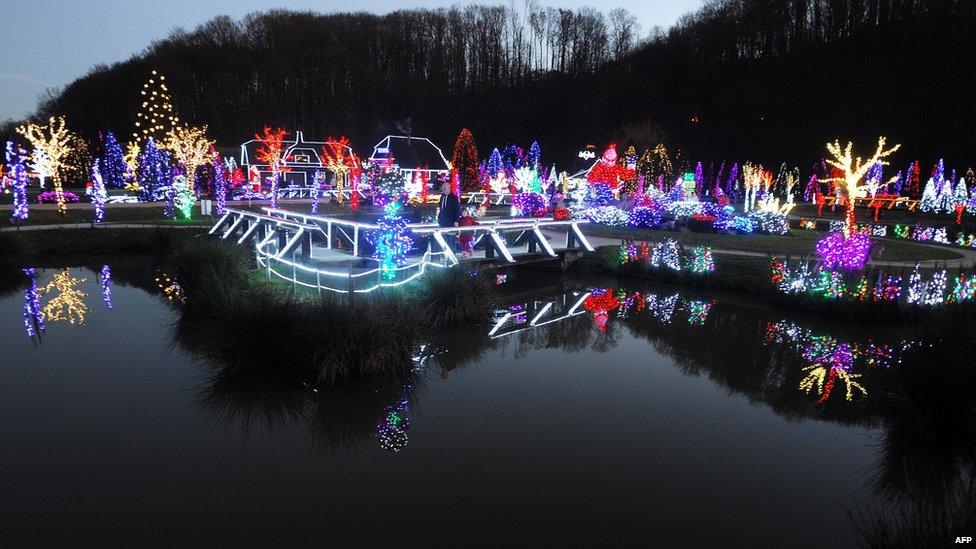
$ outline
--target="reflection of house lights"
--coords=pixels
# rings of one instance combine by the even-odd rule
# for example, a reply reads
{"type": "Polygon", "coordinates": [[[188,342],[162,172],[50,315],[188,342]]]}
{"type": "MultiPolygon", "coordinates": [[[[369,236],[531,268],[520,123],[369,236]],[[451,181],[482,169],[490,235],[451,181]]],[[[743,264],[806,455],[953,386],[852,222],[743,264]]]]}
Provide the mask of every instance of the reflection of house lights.
{"type": "Polygon", "coordinates": [[[42,312],[44,317],[52,322],[66,321],[72,324],[84,324],[88,309],[83,299],[88,295],[74,287],[78,284],[85,281],[85,279],[72,277],[68,269],[64,268],[61,272],[55,275],[52,281],[39,290],[41,297],[54,289],[59,293],[44,305],[42,312]]]}

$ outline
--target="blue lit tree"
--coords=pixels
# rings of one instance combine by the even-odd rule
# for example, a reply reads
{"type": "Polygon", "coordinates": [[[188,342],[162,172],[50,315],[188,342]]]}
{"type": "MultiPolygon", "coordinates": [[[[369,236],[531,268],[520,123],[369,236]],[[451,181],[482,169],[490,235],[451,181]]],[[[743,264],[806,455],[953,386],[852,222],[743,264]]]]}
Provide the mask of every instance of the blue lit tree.
{"type": "Polygon", "coordinates": [[[16,145],[11,141],[7,141],[5,157],[9,172],[13,194],[13,206],[11,218],[14,223],[22,222],[27,220],[29,207],[26,192],[28,180],[28,170],[26,164],[27,155],[26,151],[16,145]]]}
{"type": "Polygon", "coordinates": [[[139,156],[138,175],[138,181],[140,188],[139,201],[155,201],[171,184],[171,174],[169,158],[167,153],[159,148],[153,139],[149,137],[143,151],[139,156]]]}
{"type": "Polygon", "coordinates": [[[99,163],[99,169],[106,188],[124,188],[125,182],[126,164],[123,151],[121,147],[113,133],[109,131],[106,135],[104,141],[104,152],[99,163]]]}
{"type": "Polygon", "coordinates": [[[487,172],[489,177],[494,178],[501,172],[503,171],[504,167],[501,154],[497,148],[494,148],[488,160],[487,167],[487,172]]]}
{"type": "Polygon", "coordinates": [[[527,167],[537,170],[539,169],[539,164],[541,157],[541,149],[537,141],[533,141],[531,145],[527,154],[526,161],[527,167]]]}

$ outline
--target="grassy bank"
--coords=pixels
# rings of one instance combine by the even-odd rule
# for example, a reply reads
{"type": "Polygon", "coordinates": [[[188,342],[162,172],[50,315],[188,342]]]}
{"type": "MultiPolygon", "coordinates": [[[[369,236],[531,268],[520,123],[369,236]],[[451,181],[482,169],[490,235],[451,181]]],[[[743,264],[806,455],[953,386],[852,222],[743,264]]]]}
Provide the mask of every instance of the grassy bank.
{"type": "MultiPolygon", "coordinates": [[[[736,235],[643,229],[628,229],[591,224],[585,228],[588,235],[656,242],[671,238],[687,246],[700,245],[707,245],[717,249],[733,250],[783,256],[813,256],[816,242],[825,235],[812,231],[793,230],[787,235],[736,235]]],[[[874,239],[885,247],[883,254],[879,259],[893,261],[953,260],[963,257],[960,253],[947,248],[928,246],[911,242],[887,239],[874,239]]]]}
{"type": "Polygon", "coordinates": [[[403,374],[412,370],[412,351],[416,342],[443,328],[479,324],[489,320],[494,294],[493,286],[486,276],[453,269],[427,276],[408,286],[351,296],[327,293],[320,296],[301,294],[274,281],[268,281],[253,270],[248,256],[241,249],[212,238],[187,241],[173,251],[168,262],[176,267],[185,298],[176,328],[177,339],[184,347],[215,366],[223,376],[266,376],[316,384],[377,375],[403,374]]]}

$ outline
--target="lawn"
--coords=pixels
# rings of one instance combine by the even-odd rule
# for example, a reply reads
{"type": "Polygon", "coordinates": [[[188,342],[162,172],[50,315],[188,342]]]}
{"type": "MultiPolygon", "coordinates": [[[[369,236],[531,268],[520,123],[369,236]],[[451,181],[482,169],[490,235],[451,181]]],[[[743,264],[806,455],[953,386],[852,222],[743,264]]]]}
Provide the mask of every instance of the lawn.
{"type": "MultiPolygon", "coordinates": [[[[800,256],[813,255],[816,241],[823,237],[823,233],[811,231],[793,231],[788,235],[736,235],[705,233],[699,233],[641,229],[627,229],[591,224],[586,226],[586,233],[591,235],[615,238],[629,238],[654,242],[672,238],[686,245],[707,245],[720,250],[732,250],[761,253],[771,255],[800,256]]],[[[887,239],[875,239],[884,246],[883,260],[902,261],[947,260],[960,259],[963,255],[948,248],[918,244],[911,242],[887,239]]]]}

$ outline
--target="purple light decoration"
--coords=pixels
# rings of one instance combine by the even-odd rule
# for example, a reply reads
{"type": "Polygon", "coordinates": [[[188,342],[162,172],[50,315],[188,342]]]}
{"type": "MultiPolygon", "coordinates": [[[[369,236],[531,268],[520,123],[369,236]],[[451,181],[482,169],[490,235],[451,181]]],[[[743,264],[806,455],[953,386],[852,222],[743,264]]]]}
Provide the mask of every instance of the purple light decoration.
{"type": "Polygon", "coordinates": [[[946,181],[944,175],[944,160],[940,158],[933,170],[933,178],[935,185],[936,196],[942,196],[942,191],[946,181]]]}
{"type": "Polygon", "coordinates": [[[220,216],[225,213],[227,192],[227,174],[225,166],[219,154],[215,149],[211,148],[211,152],[213,156],[212,164],[214,175],[214,190],[216,205],[216,215],[220,216]]]}
{"type": "Polygon", "coordinates": [[[30,280],[30,285],[25,293],[24,310],[23,316],[25,329],[28,337],[33,337],[46,329],[44,321],[44,316],[40,305],[40,301],[36,279],[36,272],[34,268],[27,268],[22,271],[30,280]]]}
{"type": "Polygon", "coordinates": [[[713,190],[713,195],[719,196],[722,189],[722,182],[725,170],[726,165],[725,161],[722,161],[719,168],[714,181],[713,190]]]}
{"type": "Polygon", "coordinates": [[[26,195],[26,191],[28,180],[28,172],[25,165],[26,157],[26,151],[17,146],[16,150],[12,141],[7,141],[6,146],[6,161],[9,167],[12,181],[13,195],[13,206],[11,218],[14,223],[27,221],[29,207],[26,195]]]}
{"type": "Polygon", "coordinates": [[[113,309],[112,301],[111,278],[111,271],[110,266],[106,264],[101,267],[100,274],[100,281],[103,299],[107,309],[113,309]]]}
{"type": "Polygon", "coordinates": [[[637,176],[637,195],[640,196],[644,195],[645,191],[645,177],[642,173],[637,176]]]}
{"type": "Polygon", "coordinates": [[[738,199],[737,185],[739,170],[739,164],[734,163],[729,173],[726,185],[725,193],[731,197],[738,199]]]}
{"type": "Polygon", "coordinates": [[[701,197],[703,194],[703,182],[702,163],[698,162],[696,166],[695,173],[695,192],[697,196],[701,197]]]}
{"type": "Polygon", "coordinates": [[[894,182],[892,192],[896,195],[901,195],[903,190],[904,182],[904,176],[902,171],[899,171],[896,176],[896,181],[894,182]]]}
{"type": "Polygon", "coordinates": [[[870,254],[871,244],[870,237],[864,234],[853,234],[846,239],[842,233],[832,233],[817,242],[816,250],[823,262],[823,268],[831,270],[835,268],[854,271],[862,270],[870,254]]]}
{"type": "Polygon", "coordinates": [[[803,200],[809,202],[813,200],[814,194],[820,192],[820,187],[818,178],[815,172],[810,177],[804,190],[803,200]]]}
{"type": "Polygon", "coordinates": [[[513,206],[519,211],[520,215],[526,215],[530,216],[541,210],[545,210],[545,200],[539,193],[520,193],[513,196],[512,201],[513,206]]]}

